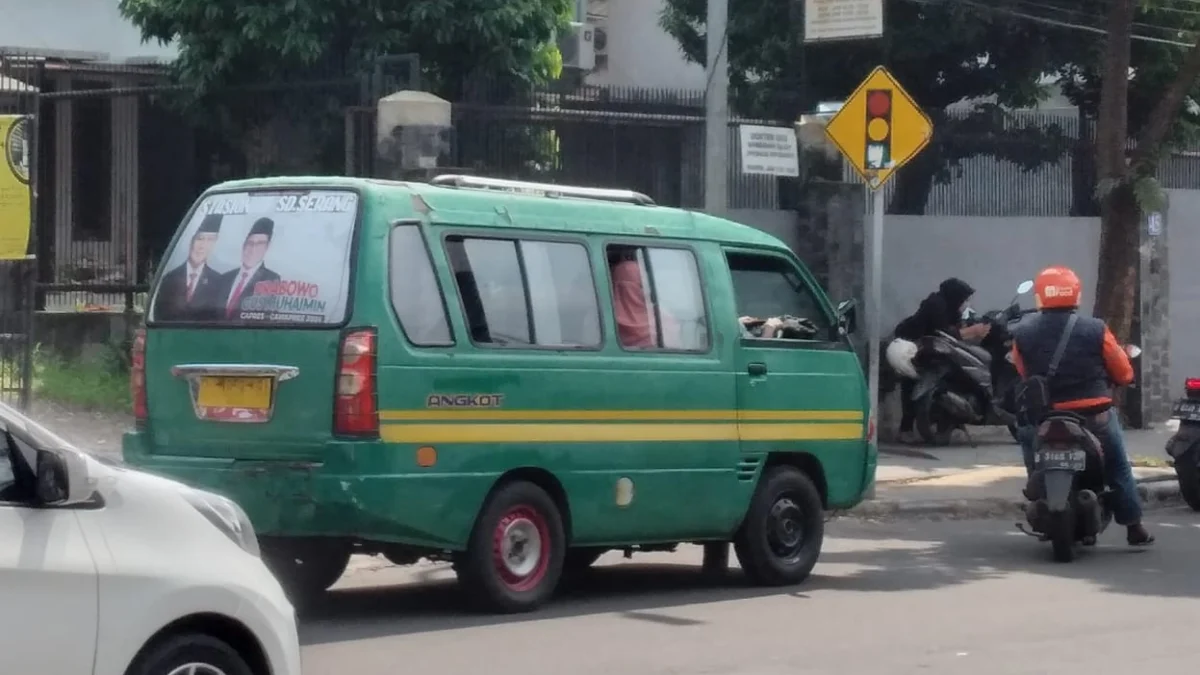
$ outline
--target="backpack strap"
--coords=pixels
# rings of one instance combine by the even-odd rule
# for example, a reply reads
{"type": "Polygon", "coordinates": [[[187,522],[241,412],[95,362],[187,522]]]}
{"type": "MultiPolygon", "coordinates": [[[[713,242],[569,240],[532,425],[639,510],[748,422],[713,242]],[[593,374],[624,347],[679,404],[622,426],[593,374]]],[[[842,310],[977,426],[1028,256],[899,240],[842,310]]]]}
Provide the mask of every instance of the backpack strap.
{"type": "Polygon", "coordinates": [[[1053,378],[1056,372],[1064,353],[1071,334],[1078,319],[1078,314],[1073,312],[1069,316],[1067,322],[1048,367],[1047,375],[1047,379],[1053,378]]]}

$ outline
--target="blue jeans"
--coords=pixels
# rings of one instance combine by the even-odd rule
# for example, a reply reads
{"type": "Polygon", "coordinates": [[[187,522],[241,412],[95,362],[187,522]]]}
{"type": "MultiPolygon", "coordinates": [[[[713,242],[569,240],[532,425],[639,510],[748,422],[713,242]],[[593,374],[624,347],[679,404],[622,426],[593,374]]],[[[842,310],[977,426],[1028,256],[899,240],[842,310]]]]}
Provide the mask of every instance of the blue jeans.
{"type": "MultiPolygon", "coordinates": [[[[1099,440],[1104,451],[1105,464],[1104,469],[1107,484],[1114,493],[1110,502],[1116,522],[1122,525],[1138,524],[1141,520],[1142,514],[1137,487],[1124,443],[1123,433],[1117,410],[1109,410],[1108,421],[1103,424],[1089,424],[1088,428],[1099,440]]],[[[1027,426],[1019,429],[1018,434],[1022,449],[1024,462],[1028,475],[1034,471],[1034,443],[1036,435],[1036,428],[1027,426]]]]}

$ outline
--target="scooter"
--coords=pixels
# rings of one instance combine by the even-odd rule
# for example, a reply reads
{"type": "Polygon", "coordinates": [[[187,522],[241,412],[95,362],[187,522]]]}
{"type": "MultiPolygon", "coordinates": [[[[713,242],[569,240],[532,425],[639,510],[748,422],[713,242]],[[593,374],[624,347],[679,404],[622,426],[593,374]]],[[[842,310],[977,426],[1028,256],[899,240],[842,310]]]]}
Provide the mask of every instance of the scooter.
{"type": "MultiPolygon", "coordinates": [[[[1104,468],[1104,451],[1098,439],[1088,428],[1088,419],[1073,412],[1053,411],[1037,426],[1034,447],[1034,470],[1028,480],[1024,493],[1028,502],[1025,508],[1026,519],[1031,530],[1018,523],[1017,528],[1026,534],[1051,543],[1054,561],[1066,563],[1074,560],[1078,546],[1094,546],[1098,537],[1112,521],[1112,491],[1107,487],[1104,468]]],[[[1131,358],[1137,358],[1142,351],[1137,345],[1127,345],[1126,352],[1131,358]]],[[[1115,409],[1106,414],[1119,414],[1115,409]]]]}
{"type": "Polygon", "coordinates": [[[1200,378],[1187,378],[1185,382],[1185,397],[1175,402],[1171,418],[1179,420],[1179,428],[1167,442],[1166,451],[1173,461],[1181,493],[1186,503],[1195,511],[1200,511],[1200,378]]]}
{"type": "Polygon", "coordinates": [[[915,429],[925,442],[934,445],[947,445],[954,430],[962,430],[970,436],[966,425],[1004,425],[1016,441],[1017,436],[1014,390],[1020,379],[1011,357],[1012,334],[1011,327],[1025,315],[1035,310],[1023,310],[1017,300],[1032,289],[1033,281],[1024,281],[1017,288],[1017,292],[1008,308],[979,315],[969,308],[963,314],[964,324],[987,322],[992,328],[979,346],[968,344],[944,333],[923,338],[918,344],[913,363],[920,375],[912,393],[915,412],[915,429]]]}

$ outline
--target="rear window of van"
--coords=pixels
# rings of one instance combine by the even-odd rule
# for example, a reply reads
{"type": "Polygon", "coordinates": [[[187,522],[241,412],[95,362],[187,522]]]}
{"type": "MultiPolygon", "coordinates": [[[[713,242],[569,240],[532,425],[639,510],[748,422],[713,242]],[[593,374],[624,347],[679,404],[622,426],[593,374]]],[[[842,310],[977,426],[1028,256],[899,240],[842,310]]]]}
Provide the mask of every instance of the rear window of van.
{"type": "Polygon", "coordinates": [[[285,325],[340,325],[346,318],[349,292],[351,251],[359,200],[356,192],[344,190],[273,190],[210,194],[201,199],[163,260],[163,270],[153,295],[149,320],[154,323],[185,324],[194,323],[256,326],[285,325]]]}

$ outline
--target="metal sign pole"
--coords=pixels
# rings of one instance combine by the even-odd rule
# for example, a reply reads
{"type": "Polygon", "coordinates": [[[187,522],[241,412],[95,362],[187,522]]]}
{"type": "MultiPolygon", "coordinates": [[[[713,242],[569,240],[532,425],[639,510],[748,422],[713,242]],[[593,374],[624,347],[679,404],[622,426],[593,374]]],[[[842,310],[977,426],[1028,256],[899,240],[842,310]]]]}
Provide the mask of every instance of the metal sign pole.
{"type": "Polygon", "coordinates": [[[873,190],[868,184],[865,189],[871,192],[871,226],[865,241],[864,251],[868,285],[866,290],[868,373],[868,385],[871,409],[876,426],[876,436],[878,439],[879,405],[880,343],[882,339],[881,313],[883,284],[882,265],[884,201],[884,191],[881,185],[873,190]]]}

